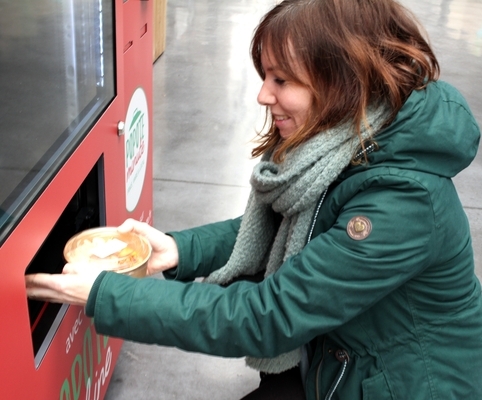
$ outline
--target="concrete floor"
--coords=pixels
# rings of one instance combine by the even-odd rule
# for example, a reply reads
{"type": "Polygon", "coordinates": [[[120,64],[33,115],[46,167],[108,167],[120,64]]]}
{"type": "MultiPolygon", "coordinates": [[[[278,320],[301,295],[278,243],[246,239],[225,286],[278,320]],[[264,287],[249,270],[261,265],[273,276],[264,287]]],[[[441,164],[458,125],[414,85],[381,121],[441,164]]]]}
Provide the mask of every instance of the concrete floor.
{"type": "MultiPolygon", "coordinates": [[[[254,161],[249,157],[255,130],[261,127],[263,112],[255,101],[260,82],[251,64],[248,51],[251,34],[261,16],[278,1],[270,0],[168,0],[167,19],[167,43],[165,53],[154,63],[154,176],[155,226],[163,231],[176,230],[239,215],[243,212],[249,190],[248,181],[254,161]]],[[[188,353],[175,349],[125,342],[105,400],[194,399],[199,400],[238,399],[258,385],[258,374],[245,367],[242,359],[233,360],[188,353]]],[[[417,15],[427,30],[442,67],[442,78],[454,84],[466,97],[478,120],[482,126],[482,5],[479,0],[400,0],[417,15]]],[[[475,253],[477,276],[482,277],[482,151],[472,165],[454,180],[471,224],[475,253]]]]}

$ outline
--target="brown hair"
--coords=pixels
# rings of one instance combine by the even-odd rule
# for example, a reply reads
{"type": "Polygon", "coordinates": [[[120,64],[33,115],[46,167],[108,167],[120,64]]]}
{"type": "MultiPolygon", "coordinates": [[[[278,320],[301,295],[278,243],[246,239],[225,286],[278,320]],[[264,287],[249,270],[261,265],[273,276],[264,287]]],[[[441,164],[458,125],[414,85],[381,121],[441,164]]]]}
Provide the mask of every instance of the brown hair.
{"type": "Polygon", "coordinates": [[[286,140],[282,140],[273,120],[269,120],[268,109],[264,126],[270,125],[268,131],[260,136],[260,144],[251,153],[255,157],[267,152],[274,149],[274,161],[282,160],[288,149],[296,147],[321,131],[331,128],[344,121],[353,121],[356,133],[360,136],[360,126],[365,120],[365,111],[370,103],[387,102],[390,106],[394,117],[412,91],[424,88],[428,82],[438,79],[439,67],[436,57],[422,34],[421,29],[414,16],[406,9],[394,0],[284,0],[264,16],[257,28],[251,43],[251,55],[255,68],[264,81],[265,75],[260,56],[265,48],[269,49],[277,64],[289,80],[308,87],[313,95],[313,107],[305,124],[286,140]],[[310,82],[302,82],[295,72],[295,65],[302,66],[310,82]]]}

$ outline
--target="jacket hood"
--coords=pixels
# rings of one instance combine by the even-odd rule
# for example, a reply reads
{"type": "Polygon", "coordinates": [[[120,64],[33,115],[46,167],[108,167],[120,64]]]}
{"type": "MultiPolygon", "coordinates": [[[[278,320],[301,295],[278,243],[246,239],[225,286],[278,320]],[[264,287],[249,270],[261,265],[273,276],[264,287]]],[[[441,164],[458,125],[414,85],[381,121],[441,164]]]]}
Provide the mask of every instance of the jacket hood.
{"type": "Polygon", "coordinates": [[[451,178],[468,166],[475,157],[478,149],[480,137],[480,129],[465,99],[456,89],[447,83],[439,81],[428,84],[425,89],[414,91],[409,97],[391,124],[374,137],[380,148],[369,155],[369,167],[378,166],[391,166],[404,169],[409,169],[451,178]]]}

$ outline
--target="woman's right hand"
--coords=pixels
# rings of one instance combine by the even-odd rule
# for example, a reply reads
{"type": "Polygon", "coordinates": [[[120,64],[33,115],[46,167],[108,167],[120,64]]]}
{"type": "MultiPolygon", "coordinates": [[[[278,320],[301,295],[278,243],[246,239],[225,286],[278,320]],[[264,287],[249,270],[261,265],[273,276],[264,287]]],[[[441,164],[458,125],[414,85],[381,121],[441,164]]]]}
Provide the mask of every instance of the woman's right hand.
{"type": "Polygon", "coordinates": [[[166,270],[177,267],[179,258],[177,245],[173,238],[156,229],[149,224],[132,219],[128,219],[118,227],[118,231],[123,233],[132,232],[139,234],[147,238],[152,247],[152,253],[147,266],[147,275],[153,275],[166,270]]]}

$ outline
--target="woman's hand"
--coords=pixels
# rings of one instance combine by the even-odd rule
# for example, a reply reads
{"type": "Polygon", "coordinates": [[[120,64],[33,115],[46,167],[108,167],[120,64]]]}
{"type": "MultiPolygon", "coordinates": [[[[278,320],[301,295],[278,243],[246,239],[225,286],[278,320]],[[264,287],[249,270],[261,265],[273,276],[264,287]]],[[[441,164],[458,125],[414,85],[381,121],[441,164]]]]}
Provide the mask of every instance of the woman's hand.
{"type": "Polygon", "coordinates": [[[153,275],[177,266],[179,257],[177,246],[173,238],[163,233],[146,223],[131,219],[127,219],[123,224],[118,227],[119,232],[125,233],[130,232],[134,232],[147,238],[152,247],[152,253],[147,266],[147,275],[153,275]]]}
{"type": "MultiPolygon", "coordinates": [[[[26,279],[27,297],[34,299],[38,299],[58,303],[64,303],[85,306],[91,289],[94,282],[102,270],[101,266],[97,266],[93,263],[71,263],[65,265],[62,274],[53,274],[41,273],[26,275],[26,279]]],[[[118,227],[119,232],[133,232],[145,236],[152,246],[152,253],[147,266],[147,275],[152,275],[177,266],[178,262],[178,251],[177,246],[173,238],[164,234],[146,223],[140,222],[133,219],[127,219],[123,224],[118,227]]]]}
{"type": "Polygon", "coordinates": [[[94,282],[102,270],[102,269],[91,264],[87,263],[74,263],[65,265],[62,274],[53,274],[41,273],[26,275],[25,279],[26,283],[27,295],[29,298],[59,303],[64,303],[85,306],[91,289],[94,282]]]}

